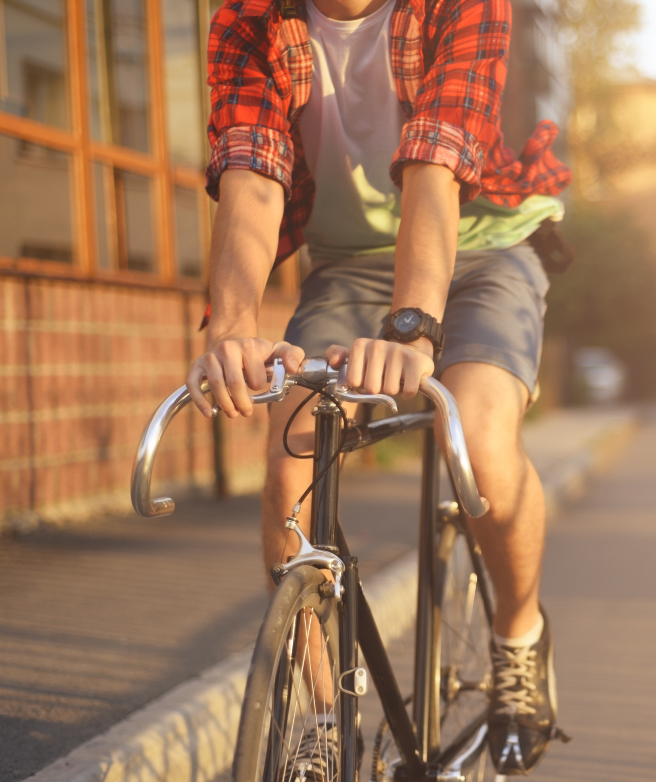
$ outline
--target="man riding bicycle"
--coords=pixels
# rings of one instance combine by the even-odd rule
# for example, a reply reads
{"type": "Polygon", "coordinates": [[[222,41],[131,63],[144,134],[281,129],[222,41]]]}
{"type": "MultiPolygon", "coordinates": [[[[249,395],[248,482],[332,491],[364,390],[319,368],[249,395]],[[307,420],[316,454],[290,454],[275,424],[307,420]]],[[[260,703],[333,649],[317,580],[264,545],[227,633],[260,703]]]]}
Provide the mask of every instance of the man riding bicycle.
{"type": "MultiPolygon", "coordinates": [[[[508,0],[242,0],[228,0],[213,18],[209,47],[209,83],[212,87],[211,158],[207,171],[207,191],[219,202],[212,238],[207,352],[192,364],[186,381],[194,402],[208,418],[213,412],[199,385],[207,377],[217,403],[229,418],[253,414],[248,392],[266,384],[265,363],[277,357],[294,373],[305,356],[326,355],[334,367],[348,358],[347,385],[372,393],[415,395],[422,375],[435,374],[457,399],[477,484],[492,506],[484,518],[470,521],[497,593],[493,646],[494,682],[489,719],[489,749],[500,773],[515,774],[532,770],[545,753],[555,729],[556,702],[551,631],[538,599],[545,521],[544,499],[540,482],[520,443],[521,420],[536,389],[548,279],[528,239],[545,220],[562,218],[562,205],[553,197],[568,185],[572,175],[549,151],[558,129],[542,121],[519,158],[503,144],[499,114],[507,67],[511,15],[508,0]],[[306,242],[313,265],[283,342],[274,344],[257,336],[257,317],[269,273],[306,242]]],[[[312,478],[312,461],[296,461],[282,448],[283,429],[304,393],[295,388],[282,403],[271,408],[263,535],[266,567],[278,561],[287,539],[285,517],[312,478]]],[[[313,419],[307,406],[297,417],[290,440],[295,451],[312,452],[313,419]]],[[[303,768],[305,777],[321,776],[311,757],[303,768]]],[[[308,517],[305,508],[299,518],[307,534],[308,517]]]]}

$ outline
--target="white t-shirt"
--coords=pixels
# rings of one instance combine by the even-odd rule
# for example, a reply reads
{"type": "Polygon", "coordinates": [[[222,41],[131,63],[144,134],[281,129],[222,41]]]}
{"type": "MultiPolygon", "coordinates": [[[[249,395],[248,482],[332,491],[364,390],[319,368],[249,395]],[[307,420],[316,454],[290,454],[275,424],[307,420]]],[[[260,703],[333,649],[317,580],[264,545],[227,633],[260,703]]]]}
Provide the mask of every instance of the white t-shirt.
{"type": "Polygon", "coordinates": [[[300,130],[308,166],[316,185],[314,208],[304,232],[314,264],[394,248],[400,220],[400,193],[390,179],[389,169],[393,155],[398,147],[405,118],[396,91],[391,65],[390,24],[396,0],[388,0],[380,9],[363,19],[343,21],[329,19],[307,0],[308,25],[313,55],[313,70],[310,97],[300,121],[300,130]]]}

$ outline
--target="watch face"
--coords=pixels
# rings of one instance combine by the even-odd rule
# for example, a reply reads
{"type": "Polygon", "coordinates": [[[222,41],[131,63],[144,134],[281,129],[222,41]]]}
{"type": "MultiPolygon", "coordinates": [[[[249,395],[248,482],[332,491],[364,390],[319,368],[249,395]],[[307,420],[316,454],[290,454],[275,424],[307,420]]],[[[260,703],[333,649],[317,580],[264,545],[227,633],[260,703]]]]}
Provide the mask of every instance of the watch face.
{"type": "Polygon", "coordinates": [[[406,334],[414,330],[420,325],[421,319],[417,313],[411,310],[403,310],[394,318],[393,325],[400,332],[406,334]]]}

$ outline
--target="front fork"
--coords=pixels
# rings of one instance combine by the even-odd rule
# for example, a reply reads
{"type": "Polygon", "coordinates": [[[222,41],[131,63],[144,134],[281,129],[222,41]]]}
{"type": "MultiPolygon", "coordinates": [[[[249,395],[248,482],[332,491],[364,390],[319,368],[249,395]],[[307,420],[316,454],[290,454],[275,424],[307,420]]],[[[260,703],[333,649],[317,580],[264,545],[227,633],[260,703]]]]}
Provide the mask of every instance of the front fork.
{"type": "Polygon", "coordinates": [[[342,739],[341,774],[340,779],[344,782],[356,782],[359,768],[358,731],[358,697],[366,693],[366,675],[363,669],[358,667],[358,563],[357,557],[343,556],[345,566],[344,579],[344,592],[340,607],[340,675],[338,681],[342,739]]]}
{"type": "Polygon", "coordinates": [[[316,419],[315,433],[314,480],[325,469],[325,474],[318,480],[312,495],[311,535],[309,540],[304,536],[297,523],[298,505],[287,520],[287,527],[299,537],[299,552],[287,562],[275,564],[270,571],[276,584],[289,571],[301,565],[311,565],[333,571],[334,584],[323,584],[322,593],[326,598],[334,597],[339,614],[339,675],[335,684],[337,690],[332,696],[339,699],[340,729],[341,735],[340,782],[357,782],[359,767],[358,724],[358,698],[367,693],[367,678],[365,670],[358,665],[358,611],[359,589],[358,560],[336,546],[339,458],[326,469],[339,446],[340,432],[339,424],[341,415],[338,409],[330,400],[322,399],[312,411],[316,419]]]}

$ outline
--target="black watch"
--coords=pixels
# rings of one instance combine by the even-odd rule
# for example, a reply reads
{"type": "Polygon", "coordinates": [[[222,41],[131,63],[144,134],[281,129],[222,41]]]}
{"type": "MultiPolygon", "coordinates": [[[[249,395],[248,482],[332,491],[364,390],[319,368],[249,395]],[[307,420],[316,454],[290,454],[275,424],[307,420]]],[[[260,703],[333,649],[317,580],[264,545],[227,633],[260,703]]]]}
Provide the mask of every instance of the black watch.
{"type": "Polygon", "coordinates": [[[412,342],[422,337],[428,338],[434,346],[434,360],[438,357],[444,345],[444,334],[441,324],[434,318],[418,308],[403,308],[390,314],[387,320],[383,335],[383,339],[407,343],[412,342]]]}

